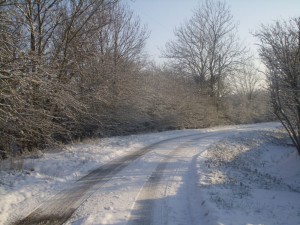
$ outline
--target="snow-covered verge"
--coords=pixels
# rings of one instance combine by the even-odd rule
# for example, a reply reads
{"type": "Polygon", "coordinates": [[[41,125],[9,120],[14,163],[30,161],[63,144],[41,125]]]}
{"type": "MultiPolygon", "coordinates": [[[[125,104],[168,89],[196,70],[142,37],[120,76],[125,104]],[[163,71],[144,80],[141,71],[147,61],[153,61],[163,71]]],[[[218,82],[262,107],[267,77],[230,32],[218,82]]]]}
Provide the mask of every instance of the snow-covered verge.
{"type": "Polygon", "coordinates": [[[92,140],[87,140],[83,142],[71,144],[66,146],[61,149],[53,149],[43,153],[38,152],[30,156],[14,159],[5,160],[0,163],[0,225],[10,224],[10,223],[26,216],[43,202],[53,196],[60,191],[71,186],[73,182],[94,169],[112,160],[151,144],[159,141],[184,135],[199,134],[208,130],[186,130],[184,131],[170,131],[158,133],[107,138],[92,140]]]}
{"type": "Polygon", "coordinates": [[[204,212],[203,213],[211,224],[226,225],[254,224],[275,225],[300,225],[300,158],[295,149],[288,144],[287,135],[281,130],[255,129],[251,131],[246,130],[224,139],[210,147],[199,155],[197,162],[201,199],[204,212]]]}

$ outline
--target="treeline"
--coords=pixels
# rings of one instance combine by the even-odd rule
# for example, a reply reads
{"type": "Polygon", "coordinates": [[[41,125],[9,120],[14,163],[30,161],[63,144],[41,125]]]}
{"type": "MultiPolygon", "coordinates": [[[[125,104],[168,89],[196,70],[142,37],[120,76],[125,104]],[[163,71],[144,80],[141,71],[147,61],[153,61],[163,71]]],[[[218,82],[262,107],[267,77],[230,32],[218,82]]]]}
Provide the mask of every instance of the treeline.
{"type": "MultiPolygon", "coordinates": [[[[75,139],[94,136],[98,137],[134,133],[144,131],[206,127],[219,124],[258,122],[270,119],[267,93],[257,88],[258,81],[253,84],[243,77],[237,80],[231,79],[229,73],[236,74],[231,67],[223,71],[218,68],[209,68],[211,77],[206,79],[203,74],[200,81],[189,69],[180,67],[175,63],[171,63],[166,66],[153,66],[144,54],[144,47],[149,34],[147,29],[127,6],[116,0],[0,0],[0,152],[1,158],[11,157],[17,154],[47,147],[57,143],[66,142],[75,139]],[[225,74],[218,79],[216,75],[225,74]],[[205,91],[209,87],[210,92],[205,91]]],[[[211,61],[210,65],[222,65],[220,53],[216,53],[218,57],[216,62],[211,61]]]]}

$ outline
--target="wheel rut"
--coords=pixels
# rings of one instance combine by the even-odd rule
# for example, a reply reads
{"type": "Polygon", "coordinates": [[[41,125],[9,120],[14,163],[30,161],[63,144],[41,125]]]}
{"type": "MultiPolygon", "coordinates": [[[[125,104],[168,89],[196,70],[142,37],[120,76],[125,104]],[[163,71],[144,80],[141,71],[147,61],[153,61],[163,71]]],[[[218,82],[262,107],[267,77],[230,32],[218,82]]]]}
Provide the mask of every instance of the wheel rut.
{"type": "MultiPolygon", "coordinates": [[[[163,161],[157,165],[156,169],[152,173],[146,182],[141,190],[135,203],[133,207],[131,215],[128,220],[128,225],[153,225],[151,224],[159,225],[168,224],[168,207],[166,203],[168,200],[168,196],[173,194],[168,192],[168,187],[172,185],[173,182],[177,182],[176,177],[178,173],[186,173],[189,171],[179,171],[179,168],[167,168],[175,161],[183,161],[182,167],[188,170],[192,168],[190,166],[192,159],[199,153],[196,151],[190,151],[187,154],[187,148],[193,144],[200,139],[208,137],[215,134],[202,135],[199,137],[193,138],[181,144],[168,154],[163,161]]],[[[189,215],[186,215],[187,220],[191,221],[185,221],[184,224],[193,224],[193,216],[189,215]]],[[[184,197],[188,203],[190,197],[188,193],[184,193],[184,197]]],[[[190,214],[190,210],[186,210],[186,214],[190,214]]],[[[187,204],[187,208],[191,207],[187,204]]]]}

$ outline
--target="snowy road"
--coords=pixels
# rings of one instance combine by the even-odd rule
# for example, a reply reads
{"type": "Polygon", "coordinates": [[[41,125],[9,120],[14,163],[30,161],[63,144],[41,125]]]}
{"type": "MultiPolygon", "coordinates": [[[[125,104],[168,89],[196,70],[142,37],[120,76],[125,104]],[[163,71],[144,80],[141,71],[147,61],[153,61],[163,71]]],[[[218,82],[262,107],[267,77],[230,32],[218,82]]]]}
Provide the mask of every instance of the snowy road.
{"type": "Polygon", "coordinates": [[[298,200],[300,193],[300,172],[299,157],[293,147],[289,145],[287,137],[277,122],[260,124],[220,127],[206,129],[192,130],[170,131],[157,133],[87,140],[65,146],[61,151],[51,151],[28,156],[20,159],[1,161],[0,166],[0,224],[6,225],[19,224],[109,225],[140,225],[144,224],[165,225],[219,225],[226,224],[249,225],[300,225],[300,205],[298,200]]]}
{"type": "Polygon", "coordinates": [[[195,217],[199,217],[199,211],[197,215],[193,215],[193,209],[197,208],[197,205],[193,205],[195,196],[195,191],[191,191],[192,187],[197,186],[196,170],[195,163],[195,157],[200,153],[193,147],[196,144],[207,142],[207,138],[212,136],[216,137],[216,134],[211,134],[207,135],[201,135],[196,138],[190,139],[180,144],[172,151],[167,154],[161,162],[157,165],[155,170],[151,174],[147,181],[140,192],[132,211],[129,221],[129,225],[150,224],[199,224],[200,221],[194,220],[195,217]]]}
{"type": "MultiPolygon", "coordinates": [[[[26,218],[16,223],[17,225],[50,224],[64,224],[80,205],[82,205],[84,201],[88,202],[90,197],[96,192],[101,192],[101,188],[105,185],[113,185],[120,175],[118,173],[121,171],[130,173],[130,164],[148,163],[144,161],[150,160],[148,171],[140,179],[141,186],[135,186],[136,192],[131,194],[136,195],[136,202],[132,201],[133,208],[131,214],[128,218],[123,220],[124,223],[133,224],[175,224],[174,221],[179,224],[196,224],[191,213],[193,208],[192,204],[195,193],[189,189],[197,184],[194,172],[193,158],[199,153],[199,149],[194,148],[197,145],[207,145],[220,138],[224,137],[224,132],[214,132],[210,134],[195,134],[172,138],[158,142],[127,155],[119,159],[104,165],[77,181],[72,188],[64,190],[40,206],[26,218]],[[176,202],[180,202],[180,206],[172,207],[176,202]],[[152,155],[145,155],[150,152],[152,155]]],[[[100,208],[110,212],[111,206],[102,205],[100,208]]],[[[127,195],[121,188],[115,191],[120,195],[127,195]]],[[[112,198],[105,201],[101,198],[100,202],[114,202],[112,198]]],[[[119,214],[116,219],[120,222],[119,214]]],[[[117,221],[110,221],[117,225],[117,221]]],[[[107,214],[102,218],[106,220],[107,214]]],[[[226,135],[230,134],[226,131],[226,135]]],[[[124,183],[123,187],[127,187],[124,183]]]]}

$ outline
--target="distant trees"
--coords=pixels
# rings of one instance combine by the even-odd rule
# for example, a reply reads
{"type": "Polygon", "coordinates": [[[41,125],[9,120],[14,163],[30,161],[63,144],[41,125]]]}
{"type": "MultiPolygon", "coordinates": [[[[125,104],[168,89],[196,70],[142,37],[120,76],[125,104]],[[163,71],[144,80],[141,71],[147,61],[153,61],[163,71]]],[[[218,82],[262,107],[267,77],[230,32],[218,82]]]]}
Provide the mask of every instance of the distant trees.
{"type": "Polygon", "coordinates": [[[229,78],[228,85],[231,92],[227,97],[224,104],[225,110],[228,118],[234,123],[246,123],[268,121],[274,119],[270,110],[271,110],[269,102],[270,98],[266,89],[265,78],[263,74],[257,69],[253,62],[249,61],[246,63],[229,78]]]}
{"type": "Polygon", "coordinates": [[[258,92],[260,91],[262,83],[263,80],[262,75],[259,71],[255,66],[254,63],[250,63],[248,62],[243,65],[232,77],[231,75],[231,80],[233,91],[242,97],[250,101],[255,98],[258,92]]]}
{"type": "Polygon", "coordinates": [[[236,34],[237,28],[229,8],[225,2],[210,0],[206,0],[194,13],[193,17],[189,21],[179,28],[175,30],[175,40],[167,43],[164,56],[172,60],[176,67],[193,77],[199,88],[203,94],[207,94],[212,97],[218,102],[227,92],[225,81],[229,75],[233,73],[243,62],[245,58],[246,50],[240,43],[236,34]]]}
{"type": "MultiPolygon", "coordinates": [[[[194,11],[193,17],[174,31],[175,39],[167,43],[163,56],[169,59],[169,64],[176,72],[182,76],[192,84],[197,87],[199,99],[206,99],[205,104],[206,109],[210,109],[209,113],[212,117],[215,123],[246,123],[263,121],[271,118],[267,112],[269,108],[267,104],[268,99],[264,91],[260,90],[259,83],[259,74],[253,69],[254,65],[246,47],[241,44],[237,35],[237,26],[233,19],[230,9],[226,2],[215,0],[206,0],[199,8],[194,11]]],[[[209,114],[207,110],[206,117],[209,114]]]]}
{"type": "Polygon", "coordinates": [[[211,102],[208,96],[203,96],[199,97],[199,93],[198,86],[191,79],[184,77],[174,69],[167,66],[157,67],[148,68],[143,74],[141,78],[143,91],[139,96],[142,98],[146,99],[144,109],[150,117],[150,123],[153,127],[157,127],[158,129],[175,128],[179,129],[188,128],[200,128],[212,126],[221,122],[216,117],[214,111],[215,108],[211,102]]]}
{"type": "Polygon", "coordinates": [[[278,21],[274,24],[270,25],[262,25],[260,29],[255,34],[255,35],[259,41],[259,53],[266,67],[266,72],[269,84],[269,88],[271,93],[271,101],[273,106],[274,112],[288,132],[300,155],[300,18],[294,18],[287,21],[278,21]]]}

